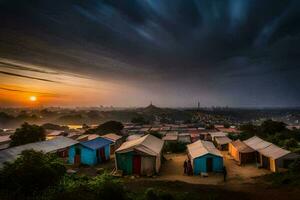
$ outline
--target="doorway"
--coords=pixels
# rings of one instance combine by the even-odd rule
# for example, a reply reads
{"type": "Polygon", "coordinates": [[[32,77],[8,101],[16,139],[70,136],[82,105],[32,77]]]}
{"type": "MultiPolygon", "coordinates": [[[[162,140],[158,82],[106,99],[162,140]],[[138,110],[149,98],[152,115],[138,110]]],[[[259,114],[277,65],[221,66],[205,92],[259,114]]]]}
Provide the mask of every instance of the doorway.
{"type": "Polygon", "coordinates": [[[139,155],[134,155],[133,158],[133,174],[137,174],[140,175],[141,171],[141,156],[139,155]]]}
{"type": "Polygon", "coordinates": [[[81,161],[81,150],[78,146],[77,148],[76,146],[75,151],[74,164],[76,165],[80,165],[81,161]]]}
{"type": "Polygon", "coordinates": [[[104,148],[100,148],[98,151],[98,163],[103,162],[107,161],[106,160],[105,152],[105,148],[103,147],[104,148]]]}
{"type": "Polygon", "coordinates": [[[208,172],[212,172],[213,170],[213,158],[206,158],[206,171],[208,172]]]}
{"type": "Polygon", "coordinates": [[[262,155],[262,167],[269,170],[270,168],[270,162],[269,158],[262,155]]]}

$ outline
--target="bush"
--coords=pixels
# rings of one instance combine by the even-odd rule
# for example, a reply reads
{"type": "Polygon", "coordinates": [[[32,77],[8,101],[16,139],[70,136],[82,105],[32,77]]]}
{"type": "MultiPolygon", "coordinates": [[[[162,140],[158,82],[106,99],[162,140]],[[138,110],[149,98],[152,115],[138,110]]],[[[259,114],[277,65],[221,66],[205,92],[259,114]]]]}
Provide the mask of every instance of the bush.
{"type": "Polygon", "coordinates": [[[0,172],[0,187],[2,192],[9,194],[14,194],[17,196],[30,196],[34,194],[38,194],[50,186],[54,186],[59,182],[66,172],[66,168],[64,167],[63,162],[54,155],[50,154],[45,154],[31,150],[27,150],[22,152],[20,157],[16,161],[12,163],[5,163],[3,168],[0,172]]]}
{"type": "Polygon", "coordinates": [[[156,190],[152,188],[148,188],[145,192],[144,199],[147,200],[174,200],[175,198],[169,193],[164,192],[159,190],[156,190]]]}

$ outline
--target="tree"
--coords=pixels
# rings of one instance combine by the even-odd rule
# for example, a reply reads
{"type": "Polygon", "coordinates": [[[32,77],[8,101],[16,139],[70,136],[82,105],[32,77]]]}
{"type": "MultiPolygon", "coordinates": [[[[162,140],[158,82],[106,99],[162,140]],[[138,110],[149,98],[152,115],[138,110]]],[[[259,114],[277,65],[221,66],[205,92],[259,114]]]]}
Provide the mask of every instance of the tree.
{"type": "Polygon", "coordinates": [[[284,141],[284,144],[285,148],[290,149],[298,147],[298,143],[295,139],[291,138],[292,139],[288,139],[284,141]]]}
{"type": "Polygon", "coordinates": [[[122,130],[124,127],[122,123],[115,121],[109,121],[107,122],[106,122],[98,126],[98,127],[94,129],[90,129],[86,132],[91,133],[95,133],[101,135],[109,133],[113,133],[120,134],[122,130]]]}
{"type": "Polygon", "coordinates": [[[145,124],[149,124],[149,120],[148,122],[144,117],[140,115],[140,116],[133,117],[131,121],[132,123],[141,125],[145,124]]]}
{"type": "Polygon", "coordinates": [[[279,122],[271,120],[267,120],[263,122],[260,127],[262,133],[274,135],[276,133],[281,132],[285,130],[286,130],[286,124],[282,122],[279,122]]]}
{"type": "Polygon", "coordinates": [[[43,127],[35,125],[31,125],[25,122],[26,123],[22,124],[21,128],[16,129],[15,133],[12,136],[11,134],[11,139],[10,146],[16,146],[34,142],[41,141],[45,140],[46,136],[45,135],[45,130],[43,127]]]}
{"type": "Polygon", "coordinates": [[[33,150],[26,150],[22,152],[20,157],[12,163],[4,163],[4,167],[0,170],[0,185],[1,193],[14,194],[22,196],[29,196],[42,191],[50,186],[56,185],[64,175],[66,171],[62,161],[56,155],[52,154],[45,154],[41,152],[37,152],[33,150]]]}

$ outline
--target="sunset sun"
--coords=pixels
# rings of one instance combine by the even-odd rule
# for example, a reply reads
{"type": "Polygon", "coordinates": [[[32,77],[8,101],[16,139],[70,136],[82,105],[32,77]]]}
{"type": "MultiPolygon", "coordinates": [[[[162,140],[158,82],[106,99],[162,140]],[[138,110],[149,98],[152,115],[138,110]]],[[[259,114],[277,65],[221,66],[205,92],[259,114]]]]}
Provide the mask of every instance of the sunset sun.
{"type": "Polygon", "coordinates": [[[37,97],[35,96],[30,96],[29,99],[30,101],[35,102],[37,99],[37,97]]]}

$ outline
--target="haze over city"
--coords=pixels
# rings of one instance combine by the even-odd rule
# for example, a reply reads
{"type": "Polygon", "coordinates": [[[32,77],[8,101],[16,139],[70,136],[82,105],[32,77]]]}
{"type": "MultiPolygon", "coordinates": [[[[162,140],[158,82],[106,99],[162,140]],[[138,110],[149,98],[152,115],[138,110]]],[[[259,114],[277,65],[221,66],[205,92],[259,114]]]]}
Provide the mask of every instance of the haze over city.
{"type": "Polygon", "coordinates": [[[124,106],[145,106],[152,101],[157,105],[165,107],[186,107],[197,106],[198,101],[204,106],[280,106],[289,107],[299,106],[300,46],[299,36],[300,2],[296,0],[283,1],[279,0],[232,0],[220,1],[172,0],[172,2],[164,0],[130,1],[115,0],[65,1],[29,1],[1,0],[0,5],[0,106],[93,106],[103,105],[124,106]]]}

